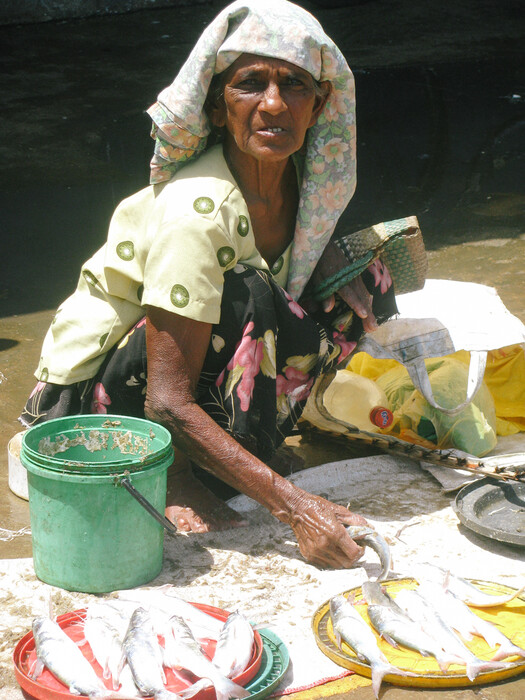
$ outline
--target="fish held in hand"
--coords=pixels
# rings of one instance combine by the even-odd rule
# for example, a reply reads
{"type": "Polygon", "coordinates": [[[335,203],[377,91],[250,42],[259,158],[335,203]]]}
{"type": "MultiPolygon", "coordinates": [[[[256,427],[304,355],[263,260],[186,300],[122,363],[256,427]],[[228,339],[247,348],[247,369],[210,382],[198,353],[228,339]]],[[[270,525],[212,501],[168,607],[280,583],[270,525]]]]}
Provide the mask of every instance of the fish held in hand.
{"type": "MultiPolygon", "coordinates": [[[[246,689],[235,683],[224,675],[219,670],[203,652],[184,619],[179,616],[172,616],[169,621],[170,629],[166,629],[163,657],[164,664],[171,668],[188,670],[200,679],[208,679],[215,688],[217,700],[228,700],[232,698],[247,698],[251,694],[246,689]]],[[[199,687],[206,687],[206,683],[200,683],[199,687]]]]}
{"type": "Polygon", "coordinates": [[[59,680],[69,688],[70,693],[77,695],[84,695],[94,700],[124,697],[116,692],[106,689],[89,662],[83,655],[77,645],[56,622],[47,616],[36,617],[32,625],[37,661],[32,677],[37,678],[42,671],[44,666],[59,680]]]}
{"type": "Polygon", "coordinates": [[[378,554],[381,567],[380,573],[376,580],[380,581],[386,579],[392,567],[392,560],[390,548],[385,538],[372,528],[368,526],[358,525],[345,526],[348,533],[352,539],[362,546],[368,546],[378,554]]]}
{"type": "Polygon", "coordinates": [[[377,644],[376,638],[371,629],[354,607],[343,595],[338,595],[330,600],[330,615],[337,642],[341,647],[341,639],[354,651],[359,659],[370,663],[373,692],[378,699],[381,684],[385,675],[392,674],[406,676],[415,676],[415,674],[401,669],[389,663],[377,644]]]}
{"type": "Polygon", "coordinates": [[[254,632],[251,624],[241,612],[237,611],[230,614],[225,622],[218,640],[213,659],[213,663],[225,677],[232,678],[238,676],[246,669],[252,657],[254,641],[254,632]]]}

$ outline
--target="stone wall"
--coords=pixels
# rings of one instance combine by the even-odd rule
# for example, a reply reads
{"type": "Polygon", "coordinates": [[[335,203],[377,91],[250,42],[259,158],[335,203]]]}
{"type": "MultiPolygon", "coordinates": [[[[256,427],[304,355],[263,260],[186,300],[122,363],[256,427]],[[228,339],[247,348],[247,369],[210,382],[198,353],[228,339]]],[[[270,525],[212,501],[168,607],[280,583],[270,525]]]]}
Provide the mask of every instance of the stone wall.
{"type": "Polygon", "coordinates": [[[210,0],[1,0],[0,5],[0,25],[30,23],[77,18],[82,18],[97,15],[116,14],[145,9],[168,7],[180,5],[187,5],[206,4],[210,0]]]}

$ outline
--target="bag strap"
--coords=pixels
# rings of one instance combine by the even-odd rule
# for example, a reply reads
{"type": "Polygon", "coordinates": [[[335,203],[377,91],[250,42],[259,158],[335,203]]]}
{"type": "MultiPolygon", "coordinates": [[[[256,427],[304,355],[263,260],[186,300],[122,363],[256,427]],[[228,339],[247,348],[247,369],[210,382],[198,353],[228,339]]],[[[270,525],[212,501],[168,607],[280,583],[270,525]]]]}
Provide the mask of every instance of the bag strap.
{"type": "Polygon", "coordinates": [[[454,415],[458,413],[472,401],[477,392],[481,387],[486,366],[487,356],[487,351],[471,351],[466,396],[465,400],[454,408],[446,408],[438,404],[434,397],[424,359],[419,357],[409,362],[404,364],[416,388],[424,397],[432,407],[448,415],[454,415]]]}
{"type": "Polygon", "coordinates": [[[393,350],[378,343],[370,334],[366,334],[359,342],[357,351],[363,351],[378,359],[393,359],[399,362],[406,368],[415,387],[423,396],[431,406],[448,415],[454,415],[459,412],[471,402],[482,384],[487,360],[487,351],[470,351],[470,361],[465,401],[453,408],[446,408],[439,405],[434,398],[426,366],[423,357],[419,356],[409,360],[402,357],[393,350]]]}

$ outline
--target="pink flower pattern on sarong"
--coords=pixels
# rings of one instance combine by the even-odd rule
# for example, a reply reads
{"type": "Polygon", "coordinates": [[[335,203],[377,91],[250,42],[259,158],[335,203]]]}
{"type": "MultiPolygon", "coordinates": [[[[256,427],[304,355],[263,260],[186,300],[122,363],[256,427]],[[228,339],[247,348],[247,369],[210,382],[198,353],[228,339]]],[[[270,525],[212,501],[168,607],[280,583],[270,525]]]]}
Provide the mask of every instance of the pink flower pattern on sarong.
{"type": "Polygon", "coordinates": [[[295,301],[293,299],[285,290],[283,290],[284,294],[288,301],[288,305],[292,313],[299,318],[302,319],[305,315],[304,309],[295,301]]]}
{"type": "Polygon", "coordinates": [[[258,374],[263,357],[264,346],[262,340],[251,338],[249,334],[254,328],[254,323],[250,321],[244,328],[242,340],[239,343],[232,359],[227,365],[227,369],[231,371],[234,370],[242,375],[236,387],[236,393],[240,400],[240,406],[242,411],[248,411],[252,396],[255,382],[254,378],[258,374]]]}
{"type": "Polygon", "coordinates": [[[296,401],[301,401],[307,398],[310,394],[314,379],[308,374],[292,366],[287,366],[284,372],[284,376],[281,374],[276,376],[276,393],[278,397],[284,394],[291,397],[296,401]]]}
{"type": "Polygon", "coordinates": [[[368,268],[372,275],[374,276],[375,286],[380,286],[380,290],[383,295],[391,287],[392,283],[392,279],[390,274],[388,270],[384,264],[378,259],[371,264],[368,268]]]}
{"type": "Polygon", "coordinates": [[[346,358],[352,353],[355,348],[357,343],[354,341],[348,341],[342,333],[335,331],[333,333],[333,338],[334,344],[339,346],[341,350],[339,357],[337,359],[338,364],[346,358]]]}
{"type": "Polygon", "coordinates": [[[111,404],[111,399],[107,394],[102,383],[98,382],[95,386],[93,394],[92,409],[92,413],[103,414],[107,413],[107,406],[111,404]]]}
{"type": "Polygon", "coordinates": [[[30,399],[34,396],[46,386],[46,382],[40,381],[39,381],[34,388],[29,397],[30,399]]]}

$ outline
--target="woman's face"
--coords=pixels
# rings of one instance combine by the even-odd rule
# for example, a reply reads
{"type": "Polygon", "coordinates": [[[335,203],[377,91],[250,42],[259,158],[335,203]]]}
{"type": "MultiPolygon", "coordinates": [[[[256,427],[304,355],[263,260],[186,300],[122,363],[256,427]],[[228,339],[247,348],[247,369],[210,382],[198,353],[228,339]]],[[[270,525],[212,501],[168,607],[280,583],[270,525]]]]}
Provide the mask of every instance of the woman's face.
{"type": "Polygon", "coordinates": [[[326,102],[330,87],[329,82],[321,84],[321,96],[316,88],[313,77],[306,71],[286,61],[247,54],[243,54],[226,70],[223,81],[223,94],[211,108],[209,113],[213,124],[227,129],[226,142],[228,148],[234,148],[261,161],[278,161],[286,159],[303,145],[307,129],[315,123],[326,102]]]}

